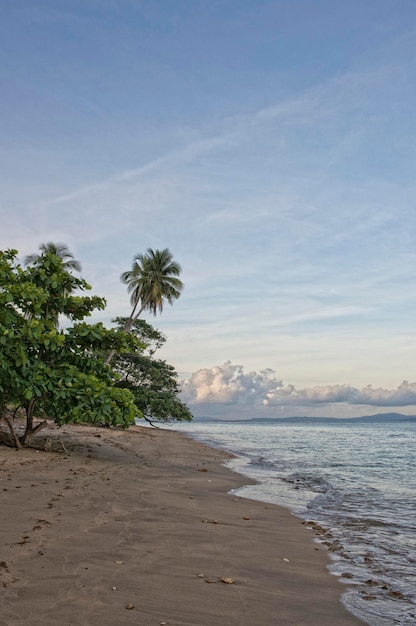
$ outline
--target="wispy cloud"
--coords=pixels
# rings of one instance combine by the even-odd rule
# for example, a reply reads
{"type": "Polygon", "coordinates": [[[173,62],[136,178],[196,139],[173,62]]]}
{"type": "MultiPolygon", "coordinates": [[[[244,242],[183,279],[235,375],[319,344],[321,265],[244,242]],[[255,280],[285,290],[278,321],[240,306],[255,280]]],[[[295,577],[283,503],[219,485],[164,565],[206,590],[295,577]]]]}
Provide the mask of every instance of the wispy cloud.
{"type": "Polygon", "coordinates": [[[159,171],[163,171],[167,168],[174,168],[184,163],[196,159],[204,154],[217,150],[227,144],[228,139],[227,135],[215,137],[210,137],[203,139],[196,140],[180,148],[135,168],[130,168],[114,174],[100,181],[88,184],[64,194],[47,199],[41,200],[31,208],[35,209],[47,207],[52,207],[88,196],[93,196],[99,193],[104,192],[113,187],[120,187],[124,182],[135,181],[145,178],[159,171]]]}
{"type": "Polygon", "coordinates": [[[323,122],[327,133],[338,134],[345,115],[355,111],[363,126],[367,126],[369,122],[368,117],[362,118],[362,110],[366,105],[368,98],[374,98],[374,89],[379,85],[385,85],[389,78],[397,78],[400,68],[393,65],[377,69],[350,71],[324,81],[295,96],[290,96],[275,104],[271,104],[255,110],[226,116],[195,131],[188,131],[189,141],[181,140],[182,145],[171,149],[161,156],[139,166],[119,171],[101,180],[97,180],[56,196],[37,201],[31,208],[51,207],[89,196],[93,196],[114,186],[120,187],[122,183],[140,179],[167,169],[174,169],[189,163],[194,164],[202,157],[236,149],[258,132],[268,132],[272,126],[274,141],[294,125],[296,129],[323,122]],[[330,120],[336,125],[327,125],[330,120]]]}

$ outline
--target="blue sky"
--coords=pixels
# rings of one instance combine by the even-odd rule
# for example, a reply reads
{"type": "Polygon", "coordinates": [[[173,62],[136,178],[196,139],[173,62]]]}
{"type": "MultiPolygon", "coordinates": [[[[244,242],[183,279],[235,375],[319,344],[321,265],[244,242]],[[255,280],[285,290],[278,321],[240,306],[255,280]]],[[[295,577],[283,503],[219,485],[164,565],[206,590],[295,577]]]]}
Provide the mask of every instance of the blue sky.
{"type": "Polygon", "coordinates": [[[312,414],[343,416],[394,410],[416,414],[415,331],[416,278],[415,249],[416,82],[415,75],[416,6],[413,0],[203,0],[16,0],[0,6],[0,104],[1,248],[16,247],[23,256],[47,241],[65,242],[83,264],[83,275],[108,302],[107,310],[96,318],[108,324],[113,316],[129,313],[129,301],[118,275],[130,267],[134,255],[149,248],[169,248],[182,267],[185,290],[181,299],[152,322],[169,337],[162,354],[187,379],[184,395],[196,414],[232,416],[312,414]]]}

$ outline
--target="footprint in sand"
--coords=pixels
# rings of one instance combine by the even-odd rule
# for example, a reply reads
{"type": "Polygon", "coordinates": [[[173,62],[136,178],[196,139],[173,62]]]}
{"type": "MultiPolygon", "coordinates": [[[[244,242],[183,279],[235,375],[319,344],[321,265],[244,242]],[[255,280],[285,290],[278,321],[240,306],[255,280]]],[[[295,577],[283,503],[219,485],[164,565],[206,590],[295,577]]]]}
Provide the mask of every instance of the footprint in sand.
{"type": "Polygon", "coordinates": [[[0,565],[0,587],[8,588],[10,584],[14,583],[18,580],[12,575],[8,566],[6,562],[1,560],[0,565]]]}

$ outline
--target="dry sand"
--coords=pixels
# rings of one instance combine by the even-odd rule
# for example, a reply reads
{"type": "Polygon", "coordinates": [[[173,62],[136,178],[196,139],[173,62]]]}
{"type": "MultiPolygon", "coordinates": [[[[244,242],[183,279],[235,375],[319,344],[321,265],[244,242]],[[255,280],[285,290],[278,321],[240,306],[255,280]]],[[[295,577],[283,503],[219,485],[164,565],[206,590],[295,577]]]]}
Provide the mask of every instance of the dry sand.
{"type": "Polygon", "coordinates": [[[362,623],[346,611],[339,598],[345,589],[326,569],[329,560],[326,548],[313,541],[313,533],[286,509],[229,495],[228,491],[250,481],[220,465],[229,456],[172,431],[135,427],[125,432],[81,427],[50,428],[40,441],[50,450],[14,450],[0,445],[0,626],[128,626],[174,625],[179,626],[354,626],[362,623]]]}

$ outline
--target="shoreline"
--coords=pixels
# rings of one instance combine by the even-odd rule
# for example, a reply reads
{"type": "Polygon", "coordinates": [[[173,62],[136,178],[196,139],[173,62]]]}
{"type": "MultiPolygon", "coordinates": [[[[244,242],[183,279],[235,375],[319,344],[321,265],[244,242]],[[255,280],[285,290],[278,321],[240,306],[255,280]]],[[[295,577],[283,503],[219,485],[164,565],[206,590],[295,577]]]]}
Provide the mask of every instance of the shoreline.
{"type": "Polygon", "coordinates": [[[45,446],[48,450],[26,449],[18,452],[0,445],[0,479],[2,544],[0,556],[0,626],[72,625],[99,626],[130,625],[223,626],[352,626],[364,623],[347,611],[340,598],[347,590],[327,569],[330,559],[327,549],[313,540],[314,536],[288,509],[228,493],[254,481],[222,465],[232,455],[198,441],[179,431],[134,426],[125,431],[101,429],[87,426],[68,426],[58,429],[52,425],[33,442],[45,446]]]}

